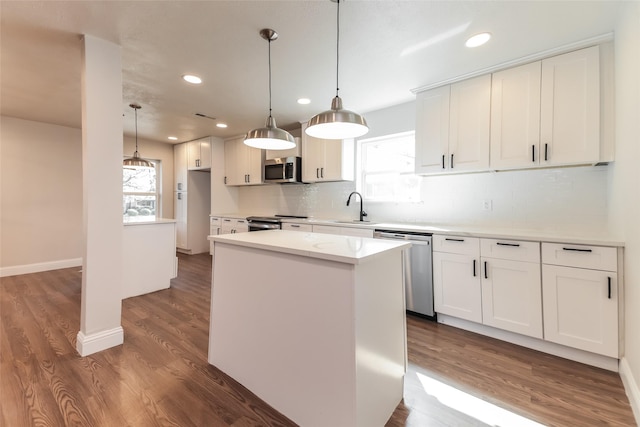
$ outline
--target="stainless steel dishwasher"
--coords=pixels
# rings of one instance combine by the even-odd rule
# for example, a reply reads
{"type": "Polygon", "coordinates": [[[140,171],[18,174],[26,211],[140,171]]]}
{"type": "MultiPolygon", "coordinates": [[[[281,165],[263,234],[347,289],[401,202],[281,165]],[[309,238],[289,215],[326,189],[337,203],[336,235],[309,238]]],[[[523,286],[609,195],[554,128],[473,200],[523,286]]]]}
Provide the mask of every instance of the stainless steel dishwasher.
{"type": "Polygon", "coordinates": [[[432,252],[432,233],[387,230],[385,229],[375,229],[373,238],[395,240],[405,240],[411,242],[413,246],[404,252],[404,276],[406,300],[406,307],[407,311],[415,313],[431,318],[435,320],[433,297],[432,252]]]}

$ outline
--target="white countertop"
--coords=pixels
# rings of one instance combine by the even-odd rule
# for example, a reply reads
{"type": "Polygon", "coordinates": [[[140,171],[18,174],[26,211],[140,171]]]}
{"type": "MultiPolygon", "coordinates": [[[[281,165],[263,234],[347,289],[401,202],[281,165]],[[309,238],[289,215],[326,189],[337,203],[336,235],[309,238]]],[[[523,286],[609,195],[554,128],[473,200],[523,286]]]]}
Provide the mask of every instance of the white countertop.
{"type": "Polygon", "coordinates": [[[209,240],[216,242],[267,250],[346,263],[357,264],[373,259],[378,255],[391,250],[397,250],[409,247],[411,243],[405,242],[316,233],[309,233],[281,230],[268,230],[266,231],[208,236],[209,240]]]}
{"type": "Polygon", "coordinates": [[[163,224],[176,223],[176,219],[160,218],[150,219],[146,218],[130,217],[124,217],[123,220],[123,225],[127,226],[132,225],[144,225],[163,224]]]}

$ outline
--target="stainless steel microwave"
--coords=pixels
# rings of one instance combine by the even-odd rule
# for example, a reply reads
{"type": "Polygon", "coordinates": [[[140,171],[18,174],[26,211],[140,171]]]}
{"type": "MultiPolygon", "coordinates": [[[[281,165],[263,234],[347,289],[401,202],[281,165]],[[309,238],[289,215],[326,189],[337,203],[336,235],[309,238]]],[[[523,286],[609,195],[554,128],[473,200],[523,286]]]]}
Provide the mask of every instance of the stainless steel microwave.
{"type": "Polygon", "coordinates": [[[282,157],[284,158],[266,159],[264,167],[264,180],[268,183],[299,183],[302,181],[301,176],[301,157],[282,157]]]}

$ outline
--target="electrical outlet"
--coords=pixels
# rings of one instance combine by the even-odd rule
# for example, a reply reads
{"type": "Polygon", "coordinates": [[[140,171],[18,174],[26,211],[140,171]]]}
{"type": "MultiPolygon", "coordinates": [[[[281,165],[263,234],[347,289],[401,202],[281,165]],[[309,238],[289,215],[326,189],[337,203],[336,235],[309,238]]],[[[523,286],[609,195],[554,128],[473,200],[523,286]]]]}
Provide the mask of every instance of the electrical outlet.
{"type": "Polygon", "coordinates": [[[492,209],[492,200],[483,200],[482,203],[482,207],[484,211],[491,211],[492,209]]]}

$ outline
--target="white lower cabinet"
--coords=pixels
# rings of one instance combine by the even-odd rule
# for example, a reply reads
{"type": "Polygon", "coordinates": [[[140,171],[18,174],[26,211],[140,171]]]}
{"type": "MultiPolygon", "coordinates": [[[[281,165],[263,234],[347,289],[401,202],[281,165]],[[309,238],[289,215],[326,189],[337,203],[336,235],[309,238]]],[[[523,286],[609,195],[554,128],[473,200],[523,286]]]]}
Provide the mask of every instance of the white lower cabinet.
{"type": "Polygon", "coordinates": [[[340,235],[358,237],[364,237],[373,238],[373,229],[354,227],[331,226],[329,225],[313,225],[311,230],[315,233],[319,233],[340,235]]]}
{"type": "Polygon", "coordinates": [[[434,306],[436,312],[480,323],[482,322],[481,287],[478,265],[478,257],[461,254],[433,252],[434,306]]]}
{"type": "Polygon", "coordinates": [[[292,223],[288,223],[284,222],[283,224],[282,222],[282,229],[284,230],[293,231],[308,232],[312,232],[314,227],[310,224],[292,223]]]}
{"type": "Polygon", "coordinates": [[[559,245],[543,244],[543,264],[542,268],[544,313],[544,334],[546,340],[571,347],[615,358],[619,358],[618,329],[618,299],[619,293],[616,258],[611,258],[611,252],[616,253],[616,248],[607,248],[570,245],[559,245]],[[550,262],[573,264],[578,266],[554,265],[550,262]],[[593,267],[600,265],[609,270],[594,270],[593,267]],[[598,264],[598,260],[610,259],[609,262],[598,264]],[[561,256],[566,253],[566,262],[561,256]],[[552,254],[560,255],[552,258],[552,254]],[[581,264],[580,257],[584,260],[581,264]]]}
{"type": "Polygon", "coordinates": [[[238,218],[226,217],[222,218],[221,225],[221,230],[219,234],[232,234],[244,232],[248,232],[249,230],[248,224],[245,218],[238,218]]]}
{"type": "Polygon", "coordinates": [[[480,270],[479,262],[480,256],[479,238],[474,238],[434,235],[433,240],[433,271],[434,293],[434,307],[436,312],[475,322],[482,323],[482,308],[480,270]]]}

